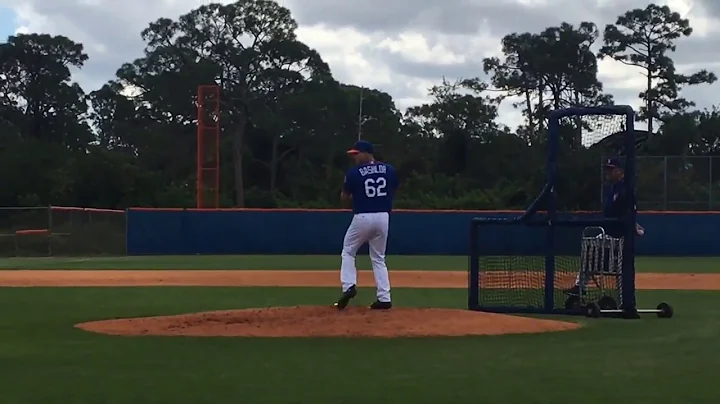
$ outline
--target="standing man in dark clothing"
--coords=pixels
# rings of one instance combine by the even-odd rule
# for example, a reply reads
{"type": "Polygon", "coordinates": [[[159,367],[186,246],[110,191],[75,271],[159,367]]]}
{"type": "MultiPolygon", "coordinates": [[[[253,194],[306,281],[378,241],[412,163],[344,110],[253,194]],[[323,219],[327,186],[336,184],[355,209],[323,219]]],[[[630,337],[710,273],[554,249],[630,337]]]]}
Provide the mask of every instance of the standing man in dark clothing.
{"type": "MultiPolygon", "coordinates": [[[[603,215],[607,218],[621,219],[628,210],[636,208],[636,201],[631,199],[626,193],[626,188],[624,178],[624,171],[621,159],[617,158],[612,158],[607,160],[605,167],[605,172],[606,178],[609,182],[604,197],[603,215]]],[[[625,235],[623,223],[614,223],[605,229],[608,236],[619,238],[625,235]]],[[[641,226],[636,224],[636,231],[638,235],[644,235],[644,230],[641,226]]]]}
{"type": "MultiPolygon", "coordinates": [[[[636,200],[627,194],[624,178],[624,170],[622,160],[618,158],[611,158],[606,161],[605,167],[605,176],[609,183],[606,187],[604,194],[603,213],[604,218],[621,219],[629,209],[636,209],[636,200]]],[[[624,238],[625,234],[625,223],[621,222],[610,222],[604,226],[605,236],[615,238],[624,238]]],[[[571,295],[578,295],[581,283],[584,285],[587,281],[587,275],[583,281],[579,272],[573,287],[564,292],[571,295]]],[[[644,235],[645,231],[643,227],[636,223],[635,228],[636,234],[640,236],[644,235]]],[[[608,261],[603,263],[604,268],[610,268],[612,264],[608,261]]],[[[608,254],[604,254],[606,258],[610,258],[608,254]]],[[[602,234],[597,237],[603,237],[602,234]]]]}

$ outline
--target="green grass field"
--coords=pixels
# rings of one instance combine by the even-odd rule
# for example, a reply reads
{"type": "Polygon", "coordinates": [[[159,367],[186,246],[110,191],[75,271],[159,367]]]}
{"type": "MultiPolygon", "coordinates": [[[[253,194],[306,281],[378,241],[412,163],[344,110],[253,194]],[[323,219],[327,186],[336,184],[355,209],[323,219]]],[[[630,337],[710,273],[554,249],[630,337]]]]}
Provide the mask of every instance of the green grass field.
{"type": "MultiPolygon", "coordinates": [[[[639,305],[652,306],[664,300],[674,304],[676,317],[667,321],[648,316],[638,321],[574,318],[586,327],[574,332],[492,337],[401,339],[254,339],[248,338],[114,337],[89,333],[73,328],[75,323],[111,318],[174,314],[207,310],[311,304],[325,305],[337,298],[337,288],[240,288],[146,287],[138,288],[1,288],[0,296],[0,404],[10,404],[251,403],[343,404],[442,403],[562,403],[580,400],[585,403],[720,403],[720,389],[712,387],[719,364],[718,345],[720,338],[720,292],[674,291],[638,291],[639,305]]],[[[135,257],[88,259],[10,259],[0,261],[1,268],[119,269],[337,269],[339,257],[135,257]]],[[[464,308],[466,296],[463,289],[395,289],[394,300],[404,306],[464,308]]],[[[719,258],[639,258],[638,270],[649,272],[719,272],[719,258]]],[[[442,270],[465,270],[466,257],[388,257],[391,269],[442,270]]],[[[359,267],[370,268],[366,256],[359,267]]],[[[362,290],[363,295],[372,295],[372,290],[362,290]]]]}

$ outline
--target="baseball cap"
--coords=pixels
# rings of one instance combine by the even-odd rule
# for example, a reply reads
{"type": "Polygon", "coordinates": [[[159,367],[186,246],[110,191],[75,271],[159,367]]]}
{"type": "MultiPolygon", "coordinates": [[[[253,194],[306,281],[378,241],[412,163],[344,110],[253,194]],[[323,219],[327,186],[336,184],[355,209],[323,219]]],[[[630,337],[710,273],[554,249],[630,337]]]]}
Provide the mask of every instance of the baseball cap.
{"type": "Polygon", "coordinates": [[[622,169],[624,166],[622,159],[615,157],[616,158],[611,158],[606,160],[605,167],[610,168],[618,168],[622,169]]]}
{"type": "Polygon", "coordinates": [[[352,149],[348,150],[347,153],[349,154],[353,154],[364,153],[373,154],[374,152],[374,148],[372,144],[366,141],[361,140],[357,142],[356,142],[352,149]]]}

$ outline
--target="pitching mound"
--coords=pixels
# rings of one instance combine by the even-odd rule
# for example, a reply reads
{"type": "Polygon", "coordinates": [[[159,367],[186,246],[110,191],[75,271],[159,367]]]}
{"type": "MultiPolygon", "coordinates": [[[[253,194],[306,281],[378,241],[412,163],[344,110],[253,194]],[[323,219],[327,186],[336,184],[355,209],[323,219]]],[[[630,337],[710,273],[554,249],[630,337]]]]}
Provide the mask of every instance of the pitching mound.
{"type": "Polygon", "coordinates": [[[330,307],[303,306],[207,312],[181,315],[108,320],[91,322],[75,325],[83,330],[112,335],[135,336],[146,335],[207,337],[211,336],[232,337],[409,337],[489,335],[532,333],[573,330],[579,328],[578,324],[572,323],[496,314],[473,312],[465,310],[418,308],[396,308],[390,311],[372,311],[366,308],[350,307],[343,311],[330,307]]]}

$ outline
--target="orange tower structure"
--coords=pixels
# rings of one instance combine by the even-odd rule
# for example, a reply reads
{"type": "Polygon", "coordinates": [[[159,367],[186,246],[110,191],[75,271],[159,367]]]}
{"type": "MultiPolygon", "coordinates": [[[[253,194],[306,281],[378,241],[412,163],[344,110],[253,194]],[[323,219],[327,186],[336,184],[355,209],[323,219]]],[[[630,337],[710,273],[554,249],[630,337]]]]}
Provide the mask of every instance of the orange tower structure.
{"type": "Polygon", "coordinates": [[[220,88],[216,85],[198,85],[197,100],[197,172],[196,204],[198,209],[214,209],[219,208],[219,164],[220,158],[219,154],[220,142],[220,88]]]}

